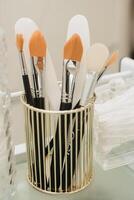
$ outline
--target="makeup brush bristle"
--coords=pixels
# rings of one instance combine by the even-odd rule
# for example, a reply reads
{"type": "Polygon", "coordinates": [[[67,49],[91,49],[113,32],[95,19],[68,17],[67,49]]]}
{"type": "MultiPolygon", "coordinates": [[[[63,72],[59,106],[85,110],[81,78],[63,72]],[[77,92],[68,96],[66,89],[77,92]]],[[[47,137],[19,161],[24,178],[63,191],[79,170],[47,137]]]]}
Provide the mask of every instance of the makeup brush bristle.
{"type": "Polygon", "coordinates": [[[32,35],[30,39],[29,44],[30,55],[34,57],[34,56],[37,57],[46,57],[46,43],[45,39],[43,35],[40,31],[35,31],[32,35]]]}
{"type": "Polygon", "coordinates": [[[113,52],[112,54],[106,63],[106,66],[110,66],[114,64],[117,60],[119,56],[119,52],[117,51],[113,52]]]}
{"type": "Polygon", "coordinates": [[[75,33],[76,34],[73,34],[71,38],[67,41],[64,47],[64,59],[72,60],[77,61],[79,61],[80,62],[82,57],[83,51],[83,47],[81,39],[79,35],[75,33]]]}
{"type": "Polygon", "coordinates": [[[99,72],[104,65],[107,60],[109,56],[109,51],[107,47],[108,46],[103,45],[105,44],[100,43],[96,43],[94,44],[88,49],[87,54],[87,66],[89,71],[99,72]]]}
{"type": "Polygon", "coordinates": [[[16,37],[16,45],[19,51],[22,51],[23,50],[23,46],[24,42],[23,35],[21,34],[17,34],[16,37]]]}

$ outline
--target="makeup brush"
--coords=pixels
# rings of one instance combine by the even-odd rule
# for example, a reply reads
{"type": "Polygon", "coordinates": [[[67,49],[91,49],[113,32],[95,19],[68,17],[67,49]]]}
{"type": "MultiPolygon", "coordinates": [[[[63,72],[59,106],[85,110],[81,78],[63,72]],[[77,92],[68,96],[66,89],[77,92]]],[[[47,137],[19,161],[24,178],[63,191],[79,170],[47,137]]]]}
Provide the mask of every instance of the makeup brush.
{"type": "Polygon", "coordinates": [[[33,80],[35,95],[35,103],[37,107],[43,109],[44,107],[44,95],[43,90],[44,92],[43,85],[43,71],[45,67],[46,49],[46,42],[43,35],[40,31],[35,31],[32,35],[29,42],[29,49],[31,57],[31,60],[33,72],[33,80]]]}
{"type": "Polygon", "coordinates": [[[118,51],[114,51],[110,57],[109,57],[101,71],[98,77],[97,81],[99,81],[99,80],[107,69],[108,68],[112,65],[117,61],[119,56],[119,52],[118,51]]]}
{"type": "MultiPolygon", "coordinates": [[[[82,95],[82,96],[80,101],[74,109],[79,108],[83,106],[85,106],[88,101],[89,95],[91,95],[91,91],[93,92],[92,87],[94,86],[94,82],[96,79],[98,73],[99,73],[107,59],[109,54],[109,52],[106,46],[102,44],[98,43],[92,45],[88,52],[87,57],[88,61],[87,64],[88,69],[87,70],[87,76],[84,89],[82,95]]],[[[78,132],[77,133],[77,141],[76,140],[76,136],[74,133],[74,137],[72,139],[72,150],[70,144],[68,148],[67,165],[67,172],[68,176],[67,181],[67,187],[69,187],[71,185],[73,176],[75,171],[76,165],[75,158],[76,160],[76,152],[78,158],[78,154],[79,156],[82,140],[81,142],[80,135],[81,135],[80,130],[82,130],[82,138],[83,138],[85,130],[84,131],[85,113],[83,113],[82,119],[82,123],[80,122],[81,117],[79,112],[78,114],[78,118],[77,127],[78,132]],[[76,142],[77,142],[77,150],[76,147],[76,142]],[[71,166],[71,160],[72,162],[72,169],[71,166]]],[[[66,168],[64,164],[63,170],[63,174],[62,175],[64,181],[66,174],[66,168]]],[[[74,125],[73,132],[75,133],[76,127],[75,116],[74,118],[74,125]]],[[[66,186],[63,182],[62,188],[65,188],[66,186]]]]}
{"type": "Polygon", "coordinates": [[[26,64],[24,55],[23,50],[24,39],[22,34],[17,34],[16,37],[16,44],[19,54],[20,61],[22,72],[22,76],[24,88],[25,92],[26,100],[28,104],[33,105],[33,99],[30,86],[29,78],[27,72],[26,64]]]}
{"type": "MultiPolygon", "coordinates": [[[[26,64],[23,51],[23,46],[24,42],[23,35],[21,34],[17,34],[16,37],[16,44],[19,52],[20,58],[22,69],[22,75],[23,81],[25,92],[26,99],[27,103],[28,103],[33,106],[34,106],[34,103],[31,91],[29,80],[28,74],[27,73],[26,64]]],[[[39,167],[38,152],[37,148],[38,146],[38,142],[37,137],[35,134],[36,142],[35,140],[35,145],[34,149],[35,147],[36,157],[36,168],[33,164],[31,167],[32,167],[31,170],[33,171],[34,175],[34,180],[38,182],[36,183],[39,184],[40,184],[39,171],[39,167]],[[37,172],[37,180],[36,180],[35,175],[37,172]],[[36,173],[35,171],[35,167],[37,171],[36,173]]],[[[35,122],[33,126],[32,122],[31,113],[30,114],[30,122],[32,130],[33,128],[36,129],[36,134],[37,132],[37,127],[35,128],[36,124],[35,122]]],[[[34,121],[35,119],[35,112],[34,114],[34,121]]]]}
{"type": "Polygon", "coordinates": [[[105,64],[107,60],[109,55],[109,51],[107,47],[103,44],[99,43],[96,43],[91,46],[92,47],[88,50],[87,55],[87,73],[86,77],[85,84],[81,98],[80,103],[81,106],[87,105],[86,104],[89,99],[89,98],[93,96],[93,94],[97,81],[98,78],[100,73],[104,67],[104,62],[105,64]]]}
{"type": "Polygon", "coordinates": [[[73,98],[73,100],[72,107],[74,108],[80,99],[84,84],[86,73],[86,63],[85,65],[86,58],[86,54],[87,50],[90,46],[91,45],[90,36],[90,32],[89,28],[88,21],[85,16],[81,15],[74,15],[70,20],[68,25],[67,36],[67,41],[73,34],[77,33],[80,37],[83,45],[83,54],[81,62],[81,67],[77,76],[73,98]]]}
{"type": "MultiPolygon", "coordinates": [[[[64,49],[64,58],[63,65],[62,82],[62,86],[61,101],[60,110],[70,110],[72,107],[72,103],[76,77],[80,67],[80,63],[82,56],[83,52],[83,48],[80,36],[78,34],[74,34],[65,44],[64,49]]],[[[60,185],[60,174],[62,173],[60,170],[60,158],[61,160],[61,165],[63,164],[65,153],[65,142],[66,138],[65,133],[65,127],[67,130],[66,132],[68,132],[69,120],[69,116],[67,116],[66,123],[63,115],[61,115],[61,127],[57,126],[57,128],[55,138],[55,147],[52,155],[52,159],[50,172],[51,180],[51,187],[53,191],[57,191],[60,185]],[[61,137],[61,145],[59,148],[60,143],[59,142],[59,137],[61,137]],[[59,135],[59,127],[61,130],[61,135],[59,135]],[[56,174],[56,181],[55,178],[55,172],[56,174]],[[54,156],[57,158],[54,160],[54,156]],[[56,159],[56,164],[55,165],[55,161],[56,159]],[[61,159],[60,157],[59,155],[61,155],[61,159]]]]}
{"type": "Polygon", "coordinates": [[[75,85],[76,76],[80,68],[80,63],[82,56],[83,51],[83,47],[82,45],[80,36],[78,34],[74,34],[66,43],[64,47],[64,55],[63,68],[62,85],[61,105],[60,111],[61,110],[67,110],[68,108],[68,104],[72,104],[69,106],[69,109],[71,109],[72,105],[73,96],[75,85]]]}
{"type": "MultiPolygon", "coordinates": [[[[31,64],[33,72],[33,82],[35,94],[34,99],[34,106],[41,109],[44,109],[45,105],[45,99],[43,91],[44,91],[43,84],[43,79],[44,79],[43,75],[43,71],[45,67],[46,51],[46,42],[43,35],[40,31],[35,31],[31,36],[29,43],[29,49],[31,57],[31,64]]],[[[34,132],[35,146],[36,164],[37,184],[38,184],[40,188],[44,189],[46,184],[45,182],[44,175],[44,156],[46,155],[43,155],[43,142],[46,143],[43,140],[42,134],[42,126],[44,131],[45,129],[45,120],[43,120],[43,124],[42,125],[41,115],[42,114],[38,113],[38,117],[35,111],[34,114],[34,132]]]]}
{"type": "MultiPolygon", "coordinates": [[[[72,105],[73,95],[72,95],[74,92],[76,75],[78,70],[79,70],[79,65],[76,70],[74,65],[77,61],[78,65],[80,64],[78,63],[81,59],[81,56],[79,59],[78,55],[81,53],[78,51],[82,50],[78,47],[80,46],[77,47],[79,40],[80,36],[76,33],[72,35],[67,42],[67,46],[66,44],[64,48],[64,72],[62,78],[62,98],[61,96],[62,100],[60,106],[60,110],[67,110],[71,109],[72,105]],[[72,61],[71,59],[73,56],[76,60],[72,61]],[[65,69],[66,67],[66,65],[68,65],[68,69],[65,69]],[[75,73],[74,75],[73,73],[73,69],[75,73]],[[75,43],[76,47],[74,46],[73,46],[75,43]],[[75,48],[75,52],[74,49],[74,47],[75,48]],[[70,51],[71,48],[71,53],[70,51]],[[77,41],[78,39],[78,43],[77,41]],[[73,80],[72,78],[73,76],[73,80]]],[[[53,138],[50,143],[50,149],[52,149],[53,145],[53,138]]],[[[45,153],[48,154],[48,147],[46,147],[45,153]]],[[[81,47],[82,49],[83,52],[83,47],[81,47]]],[[[81,43],[80,45],[82,45],[81,43]]]]}
{"type": "Polygon", "coordinates": [[[30,62],[29,47],[28,48],[29,42],[29,40],[33,32],[38,31],[36,30],[40,30],[39,29],[36,23],[31,19],[26,17],[21,17],[23,18],[20,18],[16,21],[15,25],[14,29],[15,27],[15,34],[22,34],[25,39],[24,47],[23,49],[25,53],[25,57],[27,65],[27,70],[29,75],[29,79],[31,87],[32,94],[33,92],[33,86],[31,73],[30,62]]]}

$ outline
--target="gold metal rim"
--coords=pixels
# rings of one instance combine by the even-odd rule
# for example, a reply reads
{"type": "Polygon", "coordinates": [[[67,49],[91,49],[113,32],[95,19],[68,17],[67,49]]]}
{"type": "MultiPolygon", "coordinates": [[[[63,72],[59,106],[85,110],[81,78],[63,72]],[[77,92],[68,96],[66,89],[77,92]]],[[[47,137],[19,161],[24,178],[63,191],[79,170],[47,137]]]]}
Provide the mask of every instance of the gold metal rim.
{"type": "Polygon", "coordinates": [[[61,111],[59,110],[57,111],[53,110],[49,110],[39,109],[32,106],[26,103],[24,99],[24,95],[23,94],[20,98],[23,105],[27,107],[28,109],[41,113],[57,114],[68,114],[80,112],[84,110],[89,107],[92,107],[94,103],[96,98],[95,97],[94,95],[91,99],[90,99],[88,104],[87,105],[80,108],[69,110],[65,110],[61,111]]]}
{"type": "Polygon", "coordinates": [[[69,191],[65,192],[61,192],[63,191],[58,192],[54,192],[45,190],[43,190],[34,185],[29,179],[28,174],[27,176],[27,180],[30,185],[34,188],[40,192],[48,194],[55,195],[55,194],[58,195],[69,194],[73,194],[79,192],[83,190],[91,184],[93,178],[93,174],[92,174],[87,184],[80,188],[73,191],[67,192],[69,191]]]}

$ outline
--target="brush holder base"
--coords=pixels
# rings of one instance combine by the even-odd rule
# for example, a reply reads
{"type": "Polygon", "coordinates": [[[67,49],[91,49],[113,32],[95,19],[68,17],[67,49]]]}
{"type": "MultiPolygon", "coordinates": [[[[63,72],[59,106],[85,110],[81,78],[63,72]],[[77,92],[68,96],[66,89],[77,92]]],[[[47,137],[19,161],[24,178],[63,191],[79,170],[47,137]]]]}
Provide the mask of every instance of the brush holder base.
{"type": "Polygon", "coordinates": [[[21,100],[24,107],[25,120],[26,140],[27,151],[28,171],[28,182],[35,188],[40,191],[50,193],[71,193],[79,191],[87,186],[90,182],[92,177],[93,169],[93,143],[92,139],[93,129],[93,118],[94,104],[95,98],[90,99],[89,103],[85,107],[81,107],[77,109],[73,110],[61,111],[56,111],[44,110],[33,107],[29,105],[25,102],[25,97],[22,95],[21,100]]]}

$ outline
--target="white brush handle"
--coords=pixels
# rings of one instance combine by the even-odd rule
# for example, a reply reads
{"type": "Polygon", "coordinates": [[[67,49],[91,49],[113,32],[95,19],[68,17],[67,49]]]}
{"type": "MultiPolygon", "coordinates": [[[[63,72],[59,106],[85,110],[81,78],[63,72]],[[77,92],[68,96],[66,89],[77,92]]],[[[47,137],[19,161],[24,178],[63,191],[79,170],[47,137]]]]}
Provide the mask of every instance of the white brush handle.
{"type": "Polygon", "coordinates": [[[94,77],[93,74],[88,73],[86,76],[85,84],[84,87],[81,97],[80,104],[81,106],[85,106],[89,98],[88,98],[91,91],[91,87],[93,80],[94,77]]]}
{"type": "Polygon", "coordinates": [[[48,51],[47,49],[46,60],[46,69],[44,71],[45,74],[44,75],[45,78],[44,79],[45,93],[48,98],[52,110],[59,110],[61,98],[61,93],[58,83],[56,74],[55,69],[53,65],[52,60],[48,51]]]}

